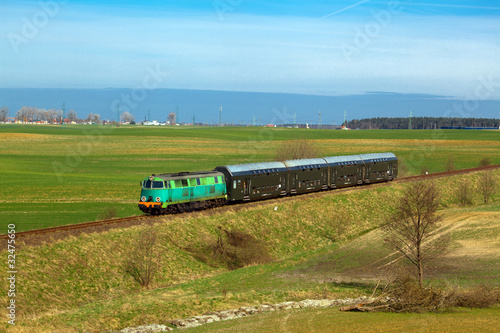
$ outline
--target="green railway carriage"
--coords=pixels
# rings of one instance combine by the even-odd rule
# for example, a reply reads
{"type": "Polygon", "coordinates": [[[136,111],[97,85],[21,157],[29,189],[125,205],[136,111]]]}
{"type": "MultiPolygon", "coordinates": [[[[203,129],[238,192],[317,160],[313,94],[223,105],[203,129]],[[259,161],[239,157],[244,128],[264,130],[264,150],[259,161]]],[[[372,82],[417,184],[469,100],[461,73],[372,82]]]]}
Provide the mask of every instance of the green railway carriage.
{"type": "Polygon", "coordinates": [[[317,158],[313,159],[305,159],[284,161],[284,163],[288,169],[289,173],[289,187],[287,192],[291,194],[298,194],[321,190],[328,188],[328,165],[324,158],[317,158]]]}
{"type": "Polygon", "coordinates": [[[208,172],[196,172],[192,173],[188,172],[169,174],[152,175],[144,179],[141,183],[142,187],[139,207],[144,213],[157,214],[181,212],[190,209],[201,209],[209,207],[222,206],[227,200],[225,176],[222,173],[214,171],[208,172]]]}
{"type": "Polygon", "coordinates": [[[263,163],[258,163],[222,166],[215,167],[215,170],[224,174],[227,182],[226,188],[229,202],[257,200],[282,196],[288,193],[287,188],[288,170],[283,162],[265,162],[263,163]]]}
{"type": "Polygon", "coordinates": [[[357,155],[350,156],[336,156],[328,157],[324,158],[330,167],[330,188],[341,188],[345,187],[352,186],[363,183],[363,173],[364,167],[363,160],[357,155]]]}

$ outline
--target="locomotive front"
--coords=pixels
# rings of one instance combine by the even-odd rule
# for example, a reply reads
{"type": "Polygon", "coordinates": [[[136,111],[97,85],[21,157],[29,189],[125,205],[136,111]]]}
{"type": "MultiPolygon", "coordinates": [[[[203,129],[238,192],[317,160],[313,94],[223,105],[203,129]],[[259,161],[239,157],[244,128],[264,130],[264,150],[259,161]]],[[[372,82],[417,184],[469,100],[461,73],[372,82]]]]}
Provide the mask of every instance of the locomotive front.
{"type": "Polygon", "coordinates": [[[142,187],[141,192],[140,201],[138,205],[140,210],[146,213],[155,215],[156,214],[160,214],[166,207],[166,202],[168,201],[170,188],[169,190],[168,186],[169,182],[165,182],[165,180],[153,174],[154,175],[145,178],[141,183],[142,187]]]}

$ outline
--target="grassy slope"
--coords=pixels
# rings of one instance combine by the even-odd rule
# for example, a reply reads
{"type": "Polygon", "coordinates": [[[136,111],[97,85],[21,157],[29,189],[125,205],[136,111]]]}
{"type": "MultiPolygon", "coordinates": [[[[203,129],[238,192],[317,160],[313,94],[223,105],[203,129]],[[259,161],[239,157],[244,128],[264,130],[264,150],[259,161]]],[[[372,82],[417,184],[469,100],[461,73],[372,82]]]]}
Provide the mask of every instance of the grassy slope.
{"type": "MultiPolygon", "coordinates": [[[[263,202],[261,206],[244,209],[237,213],[213,214],[207,211],[182,219],[178,217],[166,219],[154,227],[160,232],[160,247],[162,251],[162,270],[152,290],[143,291],[123,271],[123,265],[135,238],[144,227],[114,230],[100,234],[86,235],[35,248],[25,248],[19,251],[18,261],[19,269],[18,279],[19,325],[12,331],[19,332],[62,330],[67,331],[115,329],[200,314],[209,310],[227,309],[247,305],[313,298],[336,298],[370,293],[370,281],[377,277],[377,267],[370,264],[377,258],[384,258],[389,252],[381,246],[380,235],[376,227],[382,224],[393,207],[392,198],[399,194],[403,185],[393,183],[389,186],[375,186],[359,191],[330,192],[323,196],[305,196],[290,200],[263,202]],[[202,262],[183,249],[187,247],[196,248],[215,240],[218,225],[228,229],[238,228],[266,241],[275,262],[231,271],[202,262]]],[[[464,209],[456,207],[453,191],[462,176],[438,180],[443,192],[443,201],[447,207],[445,231],[461,220],[460,228],[453,229],[454,243],[455,267],[444,261],[446,270],[435,270],[431,278],[447,278],[457,285],[467,286],[483,282],[499,285],[500,268],[498,252],[478,253],[474,255],[473,274],[464,253],[473,253],[469,249],[498,248],[499,210],[500,194],[495,195],[493,204],[464,209]]],[[[480,174],[469,175],[474,184],[480,174]]],[[[477,314],[476,321],[483,317],[481,312],[472,312],[477,314]]]]}
{"type": "Polygon", "coordinates": [[[392,151],[404,162],[410,174],[420,173],[423,164],[432,172],[443,171],[448,157],[453,156],[456,168],[475,167],[482,158],[489,157],[494,164],[500,164],[500,142],[497,131],[412,131],[398,130],[344,131],[268,128],[255,128],[141,127],[69,126],[64,129],[54,126],[0,125],[0,166],[2,195],[0,199],[0,233],[6,233],[6,224],[15,223],[18,231],[95,220],[110,208],[114,208],[118,217],[140,214],[136,204],[139,192],[138,182],[150,173],[205,170],[210,170],[219,165],[273,160],[275,151],[280,141],[300,137],[306,137],[314,141],[322,156],[392,151]]]}

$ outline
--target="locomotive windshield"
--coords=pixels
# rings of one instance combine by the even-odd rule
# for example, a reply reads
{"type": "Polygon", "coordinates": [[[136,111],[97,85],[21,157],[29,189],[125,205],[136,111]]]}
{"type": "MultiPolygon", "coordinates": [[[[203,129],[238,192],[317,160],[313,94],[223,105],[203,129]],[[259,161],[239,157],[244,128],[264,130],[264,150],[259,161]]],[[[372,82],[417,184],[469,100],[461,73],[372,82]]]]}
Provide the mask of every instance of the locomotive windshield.
{"type": "Polygon", "coordinates": [[[143,188],[149,189],[153,188],[154,189],[163,189],[164,187],[164,182],[162,181],[154,181],[148,180],[143,182],[143,188]]]}

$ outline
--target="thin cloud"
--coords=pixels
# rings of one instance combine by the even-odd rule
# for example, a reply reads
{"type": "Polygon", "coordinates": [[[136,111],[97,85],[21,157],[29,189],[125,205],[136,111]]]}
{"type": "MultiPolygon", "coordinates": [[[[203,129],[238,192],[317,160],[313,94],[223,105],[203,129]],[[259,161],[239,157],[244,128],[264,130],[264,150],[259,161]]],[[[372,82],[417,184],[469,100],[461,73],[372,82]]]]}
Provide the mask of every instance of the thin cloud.
{"type": "Polygon", "coordinates": [[[329,17],[345,11],[356,7],[361,5],[370,1],[371,0],[364,0],[357,3],[339,10],[324,16],[319,19],[320,20],[322,20],[329,17]]]}
{"type": "Polygon", "coordinates": [[[493,10],[500,10],[500,7],[481,6],[471,5],[460,5],[446,4],[426,3],[405,2],[401,2],[400,4],[402,5],[417,6],[440,7],[455,8],[472,9],[493,10]]]}

